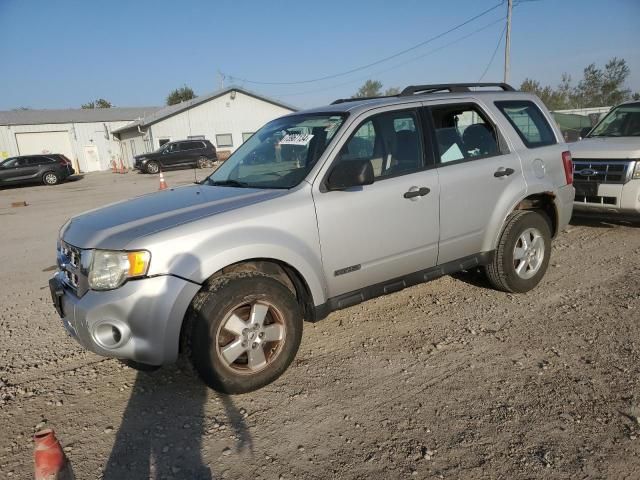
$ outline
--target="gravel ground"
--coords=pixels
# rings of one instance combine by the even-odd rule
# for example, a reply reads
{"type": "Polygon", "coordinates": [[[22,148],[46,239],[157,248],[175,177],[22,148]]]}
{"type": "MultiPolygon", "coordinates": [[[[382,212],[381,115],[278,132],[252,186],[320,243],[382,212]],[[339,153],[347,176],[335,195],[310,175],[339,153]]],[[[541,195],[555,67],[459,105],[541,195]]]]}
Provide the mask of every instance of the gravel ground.
{"type": "MultiPolygon", "coordinates": [[[[65,333],[50,302],[47,281],[53,271],[56,230],[69,216],[105,203],[156,190],[158,177],[99,173],[54,187],[35,186],[0,189],[0,281],[0,478],[33,478],[31,434],[44,425],[55,429],[78,479],[214,478],[317,479],[464,478],[640,478],[640,220],[579,218],[555,241],[551,265],[543,284],[526,295],[511,295],[491,290],[476,271],[453,275],[334,313],[318,324],[306,324],[302,345],[296,360],[280,380],[255,393],[227,398],[207,389],[185,369],[175,366],[144,374],[81,350],[65,333]],[[28,207],[10,207],[16,201],[27,201],[28,207]]],[[[169,186],[192,182],[193,171],[168,172],[169,186]]]]}

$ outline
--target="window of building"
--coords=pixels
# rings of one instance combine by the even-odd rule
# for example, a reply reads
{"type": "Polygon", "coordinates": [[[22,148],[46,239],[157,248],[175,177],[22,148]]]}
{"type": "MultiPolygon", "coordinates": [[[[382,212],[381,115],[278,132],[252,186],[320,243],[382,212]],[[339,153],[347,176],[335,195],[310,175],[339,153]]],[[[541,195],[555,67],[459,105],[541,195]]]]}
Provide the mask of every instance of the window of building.
{"type": "Polygon", "coordinates": [[[501,101],[495,103],[496,105],[507,118],[519,135],[525,145],[529,148],[533,148],[550,145],[557,143],[552,129],[540,110],[532,101],[501,101]]]}
{"type": "Polygon", "coordinates": [[[253,134],[255,132],[245,132],[243,133],[242,134],[242,141],[243,143],[249,139],[253,134]]]}
{"type": "Polygon", "coordinates": [[[341,150],[339,161],[367,160],[371,162],[375,177],[379,179],[415,172],[424,167],[422,143],[417,113],[412,111],[395,111],[376,115],[368,119],[362,124],[358,128],[341,150]]]}
{"type": "Polygon", "coordinates": [[[216,141],[217,147],[233,147],[233,145],[232,134],[217,134],[216,137],[216,141]]]}
{"type": "Polygon", "coordinates": [[[495,129],[477,105],[471,104],[448,104],[430,108],[432,115],[440,159],[440,163],[446,163],[490,157],[501,154],[495,129]]]}

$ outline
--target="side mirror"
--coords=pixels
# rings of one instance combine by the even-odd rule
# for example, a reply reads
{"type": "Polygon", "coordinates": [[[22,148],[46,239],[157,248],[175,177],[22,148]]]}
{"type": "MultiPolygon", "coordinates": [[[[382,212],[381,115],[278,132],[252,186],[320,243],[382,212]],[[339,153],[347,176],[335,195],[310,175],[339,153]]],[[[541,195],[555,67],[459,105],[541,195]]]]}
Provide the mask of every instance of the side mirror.
{"type": "Polygon", "coordinates": [[[329,175],[327,183],[328,190],[343,190],[351,187],[369,185],[374,183],[374,175],[373,168],[370,161],[365,159],[361,160],[356,160],[338,161],[338,163],[333,169],[329,175]]]}
{"type": "Polygon", "coordinates": [[[581,138],[585,138],[588,133],[592,130],[592,127],[583,127],[580,131],[580,136],[581,138]]]}

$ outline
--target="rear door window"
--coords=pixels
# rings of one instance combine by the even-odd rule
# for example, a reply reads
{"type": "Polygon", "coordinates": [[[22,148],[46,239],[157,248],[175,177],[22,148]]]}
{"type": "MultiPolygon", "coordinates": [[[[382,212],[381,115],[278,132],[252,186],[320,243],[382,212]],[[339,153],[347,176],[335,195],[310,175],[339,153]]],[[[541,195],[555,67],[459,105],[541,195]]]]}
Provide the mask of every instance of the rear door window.
{"type": "Polygon", "coordinates": [[[446,104],[444,105],[434,106],[430,108],[438,149],[440,164],[462,161],[473,160],[490,157],[502,154],[499,144],[496,128],[476,104],[446,104]]]}
{"type": "Polygon", "coordinates": [[[516,131],[527,148],[533,148],[552,145],[557,143],[553,130],[536,104],[530,101],[499,101],[494,103],[498,108],[506,117],[516,131]]]}
{"type": "Polygon", "coordinates": [[[181,150],[183,151],[200,149],[204,148],[204,144],[202,142],[196,141],[191,141],[187,142],[182,142],[181,145],[181,150]]]}

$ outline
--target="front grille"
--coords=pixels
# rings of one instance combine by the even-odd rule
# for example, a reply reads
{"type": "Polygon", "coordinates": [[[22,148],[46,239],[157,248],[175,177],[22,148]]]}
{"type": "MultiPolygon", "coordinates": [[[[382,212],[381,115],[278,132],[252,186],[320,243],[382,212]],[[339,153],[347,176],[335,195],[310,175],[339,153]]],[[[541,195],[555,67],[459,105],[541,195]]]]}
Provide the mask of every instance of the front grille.
{"type": "Polygon", "coordinates": [[[88,281],[86,268],[83,264],[82,250],[65,242],[61,241],[59,249],[57,253],[57,262],[59,271],[62,273],[62,278],[67,288],[80,297],[88,290],[88,281]]]}
{"type": "Polygon", "coordinates": [[[573,158],[574,176],[574,181],[582,182],[586,182],[622,184],[628,182],[631,178],[632,173],[635,166],[635,161],[619,160],[593,159],[595,160],[573,158]]]}

